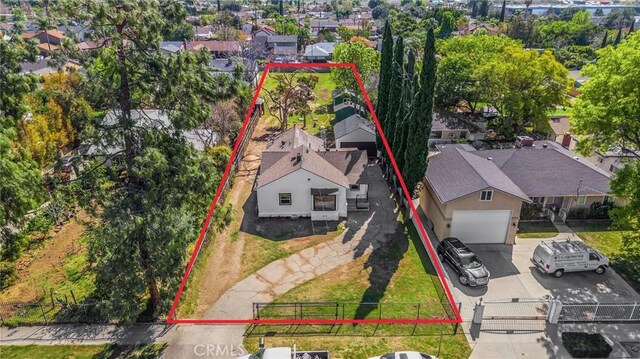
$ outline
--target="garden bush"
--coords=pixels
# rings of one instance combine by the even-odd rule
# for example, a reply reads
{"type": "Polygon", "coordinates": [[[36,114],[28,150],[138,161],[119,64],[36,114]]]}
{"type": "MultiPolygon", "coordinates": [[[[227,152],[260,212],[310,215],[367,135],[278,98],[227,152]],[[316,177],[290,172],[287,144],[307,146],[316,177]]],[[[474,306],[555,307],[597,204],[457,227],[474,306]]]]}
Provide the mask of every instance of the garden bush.
{"type": "Polygon", "coordinates": [[[0,262],[0,289],[3,289],[11,285],[16,278],[15,264],[8,262],[0,262]]]}
{"type": "Polygon", "coordinates": [[[562,334],[562,342],[569,353],[575,358],[607,358],[613,349],[611,345],[609,345],[602,335],[598,333],[594,334],[574,332],[566,332],[562,334]]]}

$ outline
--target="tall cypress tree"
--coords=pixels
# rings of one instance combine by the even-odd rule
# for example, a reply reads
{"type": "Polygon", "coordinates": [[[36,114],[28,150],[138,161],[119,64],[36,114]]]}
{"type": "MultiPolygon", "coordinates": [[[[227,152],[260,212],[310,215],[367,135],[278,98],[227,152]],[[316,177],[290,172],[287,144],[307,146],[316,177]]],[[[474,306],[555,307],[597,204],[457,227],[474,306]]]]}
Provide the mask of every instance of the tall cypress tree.
{"type": "Polygon", "coordinates": [[[405,152],[405,160],[403,174],[408,189],[415,194],[416,187],[424,178],[427,166],[428,140],[431,128],[437,65],[436,59],[435,40],[435,35],[432,27],[428,32],[424,52],[422,70],[420,76],[420,88],[414,99],[412,111],[410,119],[410,129],[405,152]]]}
{"type": "Polygon", "coordinates": [[[621,41],[622,39],[622,28],[621,26],[617,34],[613,44],[614,46],[618,45],[621,41]]]}
{"type": "Polygon", "coordinates": [[[476,1],[472,1],[472,8],[471,17],[472,19],[476,19],[477,15],[477,6],[476,1]]]}
{"type": "Polygon", "coordinates": [[[279,5],[279,11],[280,15],[284,15],[283,4],[283,0],[280,0],[279,5]]]}
{"type": "Polygon", "coordinates": [[[504,22],[505,21],[506,9],[506,0],[503,0],[502,9],[501,8],[500,18],[500,22],[504,22]]]}
{"type": "Polygon", "coordinates": [[[603,48],[607,46],[608,38],[608,32],[606,29],[604,35],[600,48],[603,48]]]}
{"type": "MultiPolygon", "coordinates": [[[[384,122],[386,119],[388,108],[389,92],[389,88],[391,80],[391,73],[393,57],[393,41],[390,22],[386,21],[382,43],[379,82],[378,102],[376,109],[376,114],[382,128],[384,128],[384,122]]],[[[382,149],[382,143],[378,135],[376,139],[378,149],[382,149]]]]}
{"type": "Polygon", "coordinates": [[[396,122],[396,127],[393,140],[393,152],[399,169],[402,170],[404,167],[404,155],[406,148],[407,137],[409,136],[409,117],[411,105],[414,97],[414,86],[417,82],[417,77],[414,82],[415,53],[411,50],[408,55],[407,62],[405,66],[401,100],[396,122]]]}
{"type": "Polygon", "coordinates": [[[393,148],[393,143],[398,115],[399,109],[401,105],[401,100],[403,85],[404,67],[404,50],[403,37],[399,35],[394,47],[394,56],[392,66],[392,72],[389,95],[389,109],[383,130],[389,144],[390,148],[393,148]]]}
{"type": "Polygon", "coordinates": [[[632,18],[631,23],[631,27],[630,25],[629,31],[627,36],[629,36],[635,29],[635,18],[632,18]]]}

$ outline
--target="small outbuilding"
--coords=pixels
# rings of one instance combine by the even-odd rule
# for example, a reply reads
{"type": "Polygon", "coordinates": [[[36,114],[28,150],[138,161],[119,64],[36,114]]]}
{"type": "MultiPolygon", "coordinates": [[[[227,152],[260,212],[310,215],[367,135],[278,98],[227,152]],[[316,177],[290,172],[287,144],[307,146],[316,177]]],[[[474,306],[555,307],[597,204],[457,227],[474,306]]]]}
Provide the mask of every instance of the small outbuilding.
{"type": "Polygon", "coordinates": [[[336,148],[340,149],[347,148],[355,148],[366,151],[369,157],[376,157],[376,131],[373,123],[357,114],[354,114],[336,123],[333,128],[334,130],[336,148]]]}

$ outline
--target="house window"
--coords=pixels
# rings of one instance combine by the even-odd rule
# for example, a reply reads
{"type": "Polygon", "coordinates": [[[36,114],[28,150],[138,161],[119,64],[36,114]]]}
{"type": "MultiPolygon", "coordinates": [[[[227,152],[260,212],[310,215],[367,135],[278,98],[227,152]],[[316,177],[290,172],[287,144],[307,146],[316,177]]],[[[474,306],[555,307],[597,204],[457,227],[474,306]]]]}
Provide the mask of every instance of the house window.
{"type": "Polygon", "coordinates": [[[353,190],[358,190],[360,189],[360,185],[358,184],[352,184],[351,186],[350,184],[350,189],[353,190]]]}
{"type": "Polygon", "coordinates": [[[291,205],[291,193],[279,193],[279,204],[282,205],[291,205]]]}
{"type": "Polygon", "coordinates": [[[336,195],[313,195],[313,211],[336,211],[336,195]]]}
{"type": "Polygon", "coordinates": [[[578,196],[577,203],[577,205],[584,205],[586,202],[586,196],[578,196]]]}
{"type": "Polygon", "coordinates": [[[481,192],[481,196],[480,201],[492,201],[493,191],[491,190],[485,190],[481,192]]]}

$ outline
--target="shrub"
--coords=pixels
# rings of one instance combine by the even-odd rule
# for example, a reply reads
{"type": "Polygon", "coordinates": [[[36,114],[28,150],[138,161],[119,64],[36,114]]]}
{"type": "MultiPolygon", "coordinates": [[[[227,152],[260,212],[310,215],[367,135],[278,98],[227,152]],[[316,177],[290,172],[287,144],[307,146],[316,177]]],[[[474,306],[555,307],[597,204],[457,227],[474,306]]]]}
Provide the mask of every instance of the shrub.
{"type": "Polygon", "coordinates": [[[569,353],[575,358],[607,358],[612,350],[612,346],[606,341],[602,335],[598,333],[594,334],[573,332],[562,333],[562,342],[569,353]]]}
{"type": "Polygon", "coordinates": [[[16,277],[15,264],[8,262],[0,262],[0,289],[3,289],[11,285],[15,281],[16,277]]]}

